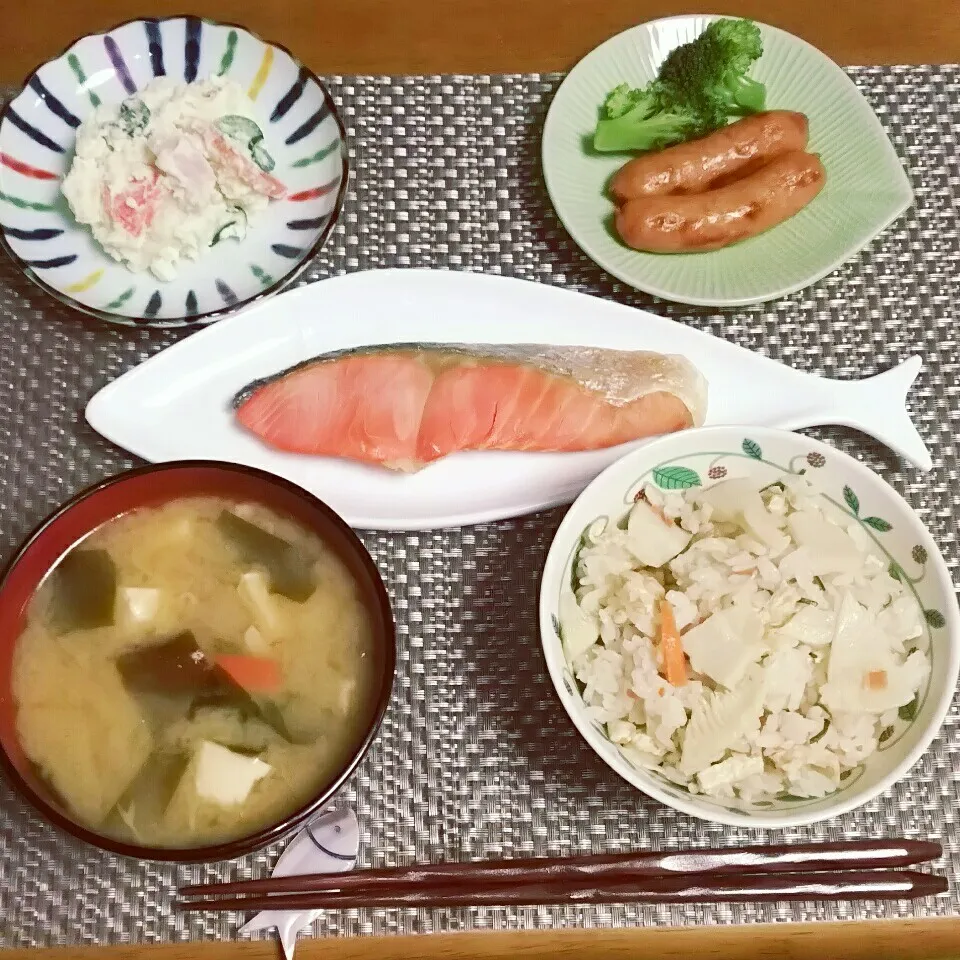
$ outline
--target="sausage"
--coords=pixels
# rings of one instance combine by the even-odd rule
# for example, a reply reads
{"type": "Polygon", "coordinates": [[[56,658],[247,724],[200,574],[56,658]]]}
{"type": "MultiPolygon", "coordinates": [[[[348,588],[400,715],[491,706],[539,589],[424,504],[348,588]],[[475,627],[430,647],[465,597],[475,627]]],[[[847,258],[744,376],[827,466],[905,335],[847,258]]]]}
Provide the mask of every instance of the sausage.
{"type": "Polygon", "coordinates": [[[694,195],[645,197],[628,201],[615,213],[616,230],[625,243],[632,248],[649,252],[668,253],[716,250],[759,234],[795,215],[819,193],[826,181],[826,172],[818,156],[799,151],[794,151],[775,158],[766,166],[746,177],[721,188],[694,195]]]}
{"type": "Polygon", "coordinates": [[[790,151],[806,149],[808,135],[808,122],[805,114],[780,110],[750,115],[704,137],[634,158],[618,171],[610,183],[610,192],[617,203],[644,196],[700,193],[748,175],[763,166],[776,156],[790,151]]]}

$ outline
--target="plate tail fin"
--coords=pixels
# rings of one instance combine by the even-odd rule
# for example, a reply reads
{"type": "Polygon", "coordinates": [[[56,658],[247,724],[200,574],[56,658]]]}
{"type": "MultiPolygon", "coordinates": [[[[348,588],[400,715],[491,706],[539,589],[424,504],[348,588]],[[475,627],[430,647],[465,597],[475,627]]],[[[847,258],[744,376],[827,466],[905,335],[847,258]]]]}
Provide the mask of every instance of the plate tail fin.
{"type": "Polygon", "coordinates": [[[911,419],[906,404],[909,391],[923,367],[922,357],[914,355],[897,366],[869,378],[846,385],[843,394],[844,424],[860,429],[887,445],[920,470],[926,472],[933,468],[931,454],[911,419]]]}

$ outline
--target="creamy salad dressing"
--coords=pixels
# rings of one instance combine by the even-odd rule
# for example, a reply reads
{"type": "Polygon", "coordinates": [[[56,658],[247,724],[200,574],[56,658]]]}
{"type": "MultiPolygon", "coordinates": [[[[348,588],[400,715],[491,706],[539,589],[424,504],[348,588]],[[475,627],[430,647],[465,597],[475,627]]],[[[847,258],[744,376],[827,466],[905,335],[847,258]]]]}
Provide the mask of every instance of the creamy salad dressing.
{"type": "Polygon", "coordinates": [[[112,257],[138,272],[149,270],[160,280],[173,280],[180,259],[197,260],[207,249],[229,238],[244,239],[251,219],[286,193],[283,183],[270,174],[275,164],[263,141],[263,135],[252,114],[252,103],[236,82],[218,77],[186,85],[161,76],[119,105],[101,105],[77,131],[76,155],[61,189],[78,221],[90,226],[94,237],[112,257]]]}

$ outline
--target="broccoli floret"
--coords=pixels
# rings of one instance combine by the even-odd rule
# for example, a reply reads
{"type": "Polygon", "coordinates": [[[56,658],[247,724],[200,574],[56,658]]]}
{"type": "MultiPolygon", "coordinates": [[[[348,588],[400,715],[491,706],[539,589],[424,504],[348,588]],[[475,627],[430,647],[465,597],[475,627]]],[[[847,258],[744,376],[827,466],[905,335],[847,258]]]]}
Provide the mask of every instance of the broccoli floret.
{"type": "Polygon", "coordinates": [[[761,34],[752,21],[724,19],[712,22],[694,42],[677,47],[666,58],[657,77],[666,101],[691,105],[703,112],[712,113],[716,118],[761,111],[765,105],[765,85],[746,77],[747,72],[763,51],[761,34]]]}
{"type": "Polygon", "coordinates": [[[644,89],[631,89],[627,83],[623,83],[609,93],[603,107],[604,120],[614,120],[638,108],[648,114],[654,112],[657,107],[657,102],[653,92],[653,84],[644,89]]]}
{"type": "Polygon", "coordinates": [[[708,133],[726,124],[731,118],[765,109],[765,87],[745,75],[762,53],[762,40],[759,29],[749,20],[721,19],[710,24],[696,40],[675,49],[666,58],[655,81],[641,89],[632,89],[624,82],[608,95],[594,134],[594,149],[605,152],[642,151],[660,148],[708,133]]]}
{"type": "Polygon", "coordinates": [[[756,60],[760,58],[763,52],[762,36],[759,29],[754,22],[746,19],[727,19],[714,20],[705,30],[704,36],[723,45],[731,66],[738,71],[745,74],[756,60]]]}

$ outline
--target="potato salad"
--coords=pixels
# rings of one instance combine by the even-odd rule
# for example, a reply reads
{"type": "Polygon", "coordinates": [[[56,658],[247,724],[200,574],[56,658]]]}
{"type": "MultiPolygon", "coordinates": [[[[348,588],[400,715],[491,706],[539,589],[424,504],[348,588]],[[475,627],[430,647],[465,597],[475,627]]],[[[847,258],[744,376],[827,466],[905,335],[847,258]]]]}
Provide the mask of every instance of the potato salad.
{"type": "Polygon", "coordinates": [[[109,255],[137,272],[149,270],[160,280],[173,280],[181,259],[196,260],[211,248],[228,239],[243,240],[252,219],[262,212],[272,200],[284,198],[287,189],[272,173],[276,163],[265,146],[263,134],[252,114],[253,104],[235,81],[218,78],[185,84],[161,76],[121,104],[101,105],[78,130],[75,157],[61,188],[78,222],[90,226],[93,236],[109,255]]]}

